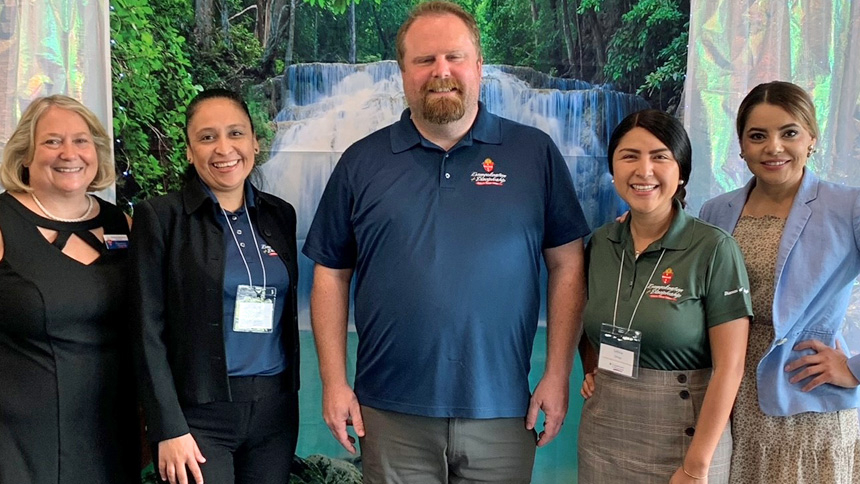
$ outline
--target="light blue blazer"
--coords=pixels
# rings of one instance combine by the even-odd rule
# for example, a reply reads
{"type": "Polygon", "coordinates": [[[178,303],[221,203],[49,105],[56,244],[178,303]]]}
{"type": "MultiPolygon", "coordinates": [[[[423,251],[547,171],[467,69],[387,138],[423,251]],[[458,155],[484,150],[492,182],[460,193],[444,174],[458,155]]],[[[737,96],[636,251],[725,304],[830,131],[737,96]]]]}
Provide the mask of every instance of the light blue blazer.
{"type": "MultiPolygon", "coordinates": [[[[842,331],[853,283],[860,272],[860,188],[841,186],[821,180],[809,170],[805,170],[799,190],[795,197],[782,234],[775,269],[775,290],[773,304],[775,339],[757,366],[757,384],[760,408],[767,415],[786,416],[804,412],[829,412],[860,406],[860,388],[847,389],[826,383],[805,394],[801,389],[808,380],[792,384],[788,382],[792,374],[783,371],[787,363],[813,351],[794,352],[793,347],[806,339],[816,339],[832,347],[839,341],[843,350],[848,350],[842,331]]],[[[719,196],[705,203],[700,212],[700,218],[733,234],[749,194],[755,182],[754,177],[745,187],[719,196]]],[[[860,355],[849,359],[849,369],[860,379],[860,355]]]]}

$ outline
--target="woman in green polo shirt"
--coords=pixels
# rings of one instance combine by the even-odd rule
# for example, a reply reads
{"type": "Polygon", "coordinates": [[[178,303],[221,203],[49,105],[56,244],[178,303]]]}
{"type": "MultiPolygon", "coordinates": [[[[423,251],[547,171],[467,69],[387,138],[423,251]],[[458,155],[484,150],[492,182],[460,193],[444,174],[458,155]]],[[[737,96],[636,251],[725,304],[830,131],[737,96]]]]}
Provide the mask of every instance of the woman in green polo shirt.
{"type": "Polygon", "coordinates": [[[740,250],[729,234],[684,212],[684,187],[691,173],[691,145],[681,123],[668,114],[650,109],[627,116],[615,130],[608,145],[609,167],[617,193],[631,207],[626,221],[609,223],[595,232],[587,248],[588,299],[583,316],[586,336],[582,344],[586,378],[581,391],[586,400],[581,417],[579,441],[579,483],[728,483],[732,436],[727,422],[741,380],[751,312],[748,280],[740,250]]]}

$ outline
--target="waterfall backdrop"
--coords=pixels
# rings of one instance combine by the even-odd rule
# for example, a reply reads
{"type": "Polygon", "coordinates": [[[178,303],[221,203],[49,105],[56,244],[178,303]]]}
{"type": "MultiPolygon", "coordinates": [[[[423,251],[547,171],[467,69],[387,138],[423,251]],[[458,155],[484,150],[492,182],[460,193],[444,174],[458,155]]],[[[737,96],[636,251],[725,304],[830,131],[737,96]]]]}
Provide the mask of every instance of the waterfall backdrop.
{"type": "MultiPolygon", "coordinates": [[[[299,245],[303,243],[328,178],[343,151],[354,142],[375,131],[396,121],[406,107],[398,64],[390,60],[366,64],[312,63],[289,66],[284,76],[284,105],[275,118],[276,128],[268,159],[261,167],[263,188],[287,200],[296,208],[298,216],[297,236],[299,245]]],[[[485,65],[480,99],[488,111],[541,129],[551,136],[564,155],[589,224],[595,228],[615,217],[624,207],[615,194],[608,171],[606,147],[611,130],[629,113],[650,106],[639,96],[614,90],[609,85],[595,85],[579,80],[554,77],[527,67],[485,65]]],[[[568,482],[575,473],[575,442],[580,403],[576,394],[582,371],[578,368],[572,379],[573,402],[568,422],[557,442],[538,452],[534,479],[540,483],[568,482]]],[[[311,412],[302,415],[299,453],[324,453],[343,456],[343,450],[331,439],[318,411],[321,392],[314,374],[317,361],[306,357],[303,375],[311,374],[303,380],[302,401],[311,412]]],[[[309,303],[313,269],[313,262],[300,254],[299,308],[301,328],[309,329],[309,303]]],[[[540,330],[533,353],[532,385],[536,385],[546,359],[545,332],[540,330]]],[[[350,366],[354,365],[355,335],[351,332],[348,351],[350,366]]],[[[312,341],[308,332],[303,332],[306,356],[312,341]]]]}
{"type": "MultiPolygon", "coordinates": [[[[296,208],[298,217],[297,238],[302,245],[328,178],[343,151],[354,142],[398,119],[406,106],[398,66],[394,60],[361,65],[312,63],[289,66],[285,78],[285,106],[274,119],[277,126],[268,161],[261,166],[264,189],[290,202],[296,208]]],[[[481,99],[488,111],[539,128],[549,134],[559,147],[568,165],[582,206],[591,227],[597,227],[617,216],[622,203],[616,195],[608,173],[606,146],[612,130],[627,114],[648,107],[647,102],[638,96],[616,91],[605,85],[593,85],[579,80],[557,78],[523,67],[489,65],[484,67],[481,99]]],[[[299,300],[300,323],[304,329],[309,329],[308,309],[313,262],[301,255],[299,300]]]]}
{"type": "MultiPolygon", "coordinates": [[[[117,202],[131,213],[137,201],[178,188],[185,167],[184,107],[200,88],[221,86],[241,91],[248,100],[263,149],[259,160],[262,187],[293,203],[299,214],[298,236],[301,245],[329,174],[348,144],[396,120],[405,106],[394,51],[395,33],[416,0],[36,0],[0,3],[0,101],[4,107],[1,147],[22,111],[35,97],[62,92],[82,99],[110,125],[112,116],[117,173],[117,202]],[[112,75],[105,74],[109,58],[112,75]]],[[[778,78],[796,81],[813,92],[827,139],[824,153],[812,164],[823,178],[856,185],[860,101],[857,47],[860,2],[848,0],[706,2],[683,0],[457,0],[478,19],[486,61],[481,99],[490,111],[546,131],[561,148],[592,229],[624,210],[612,189],[606,167],[606,140],[624,114],[650,105],[684,117],[694,142],[694,166],[689,193],[694,212],[705,199],[741,184],[748,175],[739,159],[731,124],[742,95],[756,82],[778,78]]],[[[346,457],[321,419],[321,388],[307,310],[312,273],[310,261],[301,259],[300,290],[302,363],[301,424],[298,453],[346,457]]],[[[577,392],[583,374],[578,366],[571,378],[571,407],[560,438],[538,451],[533,483],[575,483],[577,424],[582,401],[577,392]]],[[[535,384],[545,360],[545,330],[539,329],[531,368],[535,384]]],[[[848,327],[854,342],[860,340],[858,304],[853,304],[848,327]]],[[[348,374],[354,373],[355,333],[349,333],[348,374]]]]}

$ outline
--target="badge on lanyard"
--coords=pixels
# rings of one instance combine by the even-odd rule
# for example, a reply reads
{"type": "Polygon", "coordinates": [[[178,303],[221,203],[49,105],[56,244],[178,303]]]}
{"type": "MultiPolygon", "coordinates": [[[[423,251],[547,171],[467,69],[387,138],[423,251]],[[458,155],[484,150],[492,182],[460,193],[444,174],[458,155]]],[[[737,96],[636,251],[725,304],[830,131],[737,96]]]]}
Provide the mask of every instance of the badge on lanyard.
{"type": "Polygon", "coordinates": [[[605,323],[601,325],[598,364],[598,368],[631,378],[638,378],[639,359],[642,333],[638,330],[628,329],[605,323]]]}
{"type": "Polygon", "coordinates": [[[250,268],[241,249],[244,246],[239,243],[230,220],[225,211],[221,209],[223,215],[233,237],[236,247],[248,274],[249,285],[237,285],[236,300],[234,311],[233,331],[238,332],[263,333],[272,333],[274,324],[274,311],[276,296],[276,288],[266,286],[266,270],[260,250],[260,246],[257,241],[252,221],[248,212],[247,207],[243,202],[243,207],[261,266],[263,285],[259,286],[253,284],[250,268]]]}
{"type": "Polygon", "coordinates": [[[631,378],[638,378],[639,359],[641,346],[642,332],[632,329],[634,319],[649,282],[653,279],[655,272],[667,250],[663,249],[633,309],[627,329],[615,324],[618,308],[620,290],[626,251],[622,251],[621,261],[616,292],[615,305],[613,317],[613,324],[602,323],[600,334],[600,343],[598,361],[598,368],[631,378]]]}
{"type": "Polygon", "coordinates": [[[234,332],[271,333],[273,329],[274,317],[274,309],[276,297],[276,288],[245,285],[239,285],[237,289],[233,328],[234,332]]]}

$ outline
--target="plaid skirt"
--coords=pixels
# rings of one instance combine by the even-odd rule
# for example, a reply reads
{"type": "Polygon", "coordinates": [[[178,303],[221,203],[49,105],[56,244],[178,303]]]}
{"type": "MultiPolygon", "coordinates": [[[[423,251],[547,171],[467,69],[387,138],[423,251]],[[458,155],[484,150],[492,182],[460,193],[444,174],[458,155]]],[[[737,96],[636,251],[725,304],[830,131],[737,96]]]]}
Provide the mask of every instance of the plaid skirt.
{"type": "MultiPolygon", "coordinates": [[[[594,394],[585,402],[580,422],[578,448],[578,475],[580,484],[649,483],[666,484],[682,463],[693,436],[712,369],[681,371],[665,371],[639,368],[639,379],[632,379],[604,371],[597,371],[594,394]]],[[[731,427],[727,424],[711,462],[708,479],[709,484],[723,484],[728,482],[732,449],[731,427]]]]}

